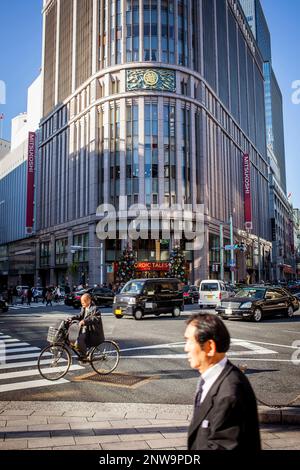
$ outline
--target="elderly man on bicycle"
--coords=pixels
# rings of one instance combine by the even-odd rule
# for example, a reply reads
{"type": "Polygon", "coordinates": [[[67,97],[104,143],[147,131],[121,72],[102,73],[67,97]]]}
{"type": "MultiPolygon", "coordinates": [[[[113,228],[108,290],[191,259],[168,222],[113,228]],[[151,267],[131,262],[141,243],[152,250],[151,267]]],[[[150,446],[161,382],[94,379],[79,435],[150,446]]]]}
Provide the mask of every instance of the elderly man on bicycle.
{"type": "Polygon", "coordinates": [[[100,310],[93,304],[91,295],[89,293],[82,295],[81,300],[82,309],[79,315],[74,316],[69,319],[70,325],[68,333],[70,342],[76,342],[76,348],[80,353],[80,360],[85,363],[88,359],[86,355],[87,353],[87,349],[93,346],[97,346],[104,341],[104,336],[100,310]]]}

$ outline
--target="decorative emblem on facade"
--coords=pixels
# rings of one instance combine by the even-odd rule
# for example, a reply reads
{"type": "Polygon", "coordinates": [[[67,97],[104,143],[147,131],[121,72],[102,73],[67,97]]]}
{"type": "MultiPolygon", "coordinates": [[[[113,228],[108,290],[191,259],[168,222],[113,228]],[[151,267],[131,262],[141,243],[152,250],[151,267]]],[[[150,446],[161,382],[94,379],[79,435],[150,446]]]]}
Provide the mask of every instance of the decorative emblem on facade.
{"type": "Polygon", "coordinates": [[[143,79],[144,77],[144,83],[147,85],[153,86],[157,84],[159,78],[158,74],[154,71],[153,71],[150,70],[145,73],[143,79]]]}
{"type": "Polygon", "coordinates": [[[127,91],[138,90],[151,90],[162,91],[175,92],[176,88],[175,71],[163,69],[133,69],[127,70],[126,85],[127,91]]]}

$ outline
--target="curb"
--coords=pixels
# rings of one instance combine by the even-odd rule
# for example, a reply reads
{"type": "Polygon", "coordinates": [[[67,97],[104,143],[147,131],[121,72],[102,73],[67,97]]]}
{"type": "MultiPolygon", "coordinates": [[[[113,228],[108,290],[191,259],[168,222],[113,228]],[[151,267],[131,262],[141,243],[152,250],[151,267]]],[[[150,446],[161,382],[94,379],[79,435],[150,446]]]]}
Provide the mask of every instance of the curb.
{"type": "Polygon", "coordinates": [[[258,406],[259,422],[262,424],[272,424],[291,425],[300,424],[300,407],[288,407],[277,409],[270,408],[266,406],[258,406]]]}

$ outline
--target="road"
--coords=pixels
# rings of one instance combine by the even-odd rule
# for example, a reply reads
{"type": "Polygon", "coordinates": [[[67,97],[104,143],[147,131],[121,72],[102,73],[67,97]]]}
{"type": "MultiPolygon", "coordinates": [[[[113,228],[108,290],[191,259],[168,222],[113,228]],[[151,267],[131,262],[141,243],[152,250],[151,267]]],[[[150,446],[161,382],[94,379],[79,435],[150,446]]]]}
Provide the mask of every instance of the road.
{"type": "MultiPolygon", "coordinates": [[[[181,318],[173,318],[168,315],[157,317],[147,317],[140,321],[129,318],[116,319],[112,314],[110,309],[103,309],[103,320],[106,337],[117,341],[121,350],[121,358],[118,368],[113,375],[108,377],[109,383],[98,377],[93,381],[93,372],[89,365],[80,366],[74,361],[75,369],[70,371],[59,383],[50,383],[39,376],[36,366],[37,357],[41,349],[47,344],[46,339],[48,327],[60,319],[64,319],[74,314],[74,309],[61,305],[47,307],[40,305],[29,307],[18,307],[5,314],[0,314],[0,400],[54,400],[118,402],[166,403],[192,404],[198,374],[190,369],[184,351],[184,339],[185,321],[193,313],[198,311],[198,306],[186,306],[181,318]]],[[[300,395],[300,366],[292,362],[293,356],[300,357],[300,323],[300,310],[292,320],[279,317],[259,324],[239,321],[226,321],[232,340],[229,357],[236,365],[247,365],[246,373],[252,384],[258,398],[270,404],[285,404],[300,395]]]]}

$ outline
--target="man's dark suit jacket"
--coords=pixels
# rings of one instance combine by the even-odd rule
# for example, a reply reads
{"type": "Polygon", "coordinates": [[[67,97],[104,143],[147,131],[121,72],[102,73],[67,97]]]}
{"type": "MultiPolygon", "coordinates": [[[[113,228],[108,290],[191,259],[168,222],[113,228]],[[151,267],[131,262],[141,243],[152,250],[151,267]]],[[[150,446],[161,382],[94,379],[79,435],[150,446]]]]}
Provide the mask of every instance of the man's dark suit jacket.
{"type": "Polygon", "coordinates": [[[188,431],[188,450],[230,450],[247,451],[247,456],[251,452],[255,452],[261,450],[257,407],[255,395],[247,378],[239,369],[228,361],[224,369],[205,397],[199,408],[195,412],[188,431]]]}

